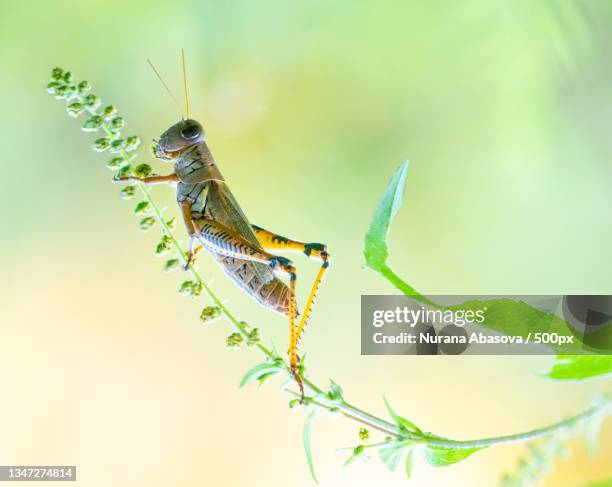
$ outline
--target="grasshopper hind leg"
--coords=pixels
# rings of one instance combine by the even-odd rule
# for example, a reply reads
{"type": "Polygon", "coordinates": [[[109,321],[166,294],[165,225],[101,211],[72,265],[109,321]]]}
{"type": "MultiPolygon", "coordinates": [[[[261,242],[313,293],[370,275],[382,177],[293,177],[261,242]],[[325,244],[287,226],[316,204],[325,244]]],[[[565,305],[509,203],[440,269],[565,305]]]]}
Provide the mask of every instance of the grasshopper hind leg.
{"type": "Polygon", "coordinates": [[[302,402],[304,398],[304,389],[303,382],[299,374],[297,350],[298,340],[297,311],[295,293],[297,276],[296,269],[291,261],[284,257],[270,254],[259,246],[250,242],[233,230],[214,220],[203,218],[198,220],[197,238],[203,247],[219,258],[233,258],[254,263],[264,264],[273,270],[281,271],[289,276],[289,301],[288,305],[289,325],[289,352],[290,372],[298,385],[302,402]]]}
{"type": "Polygon", "coordinates": [[[319,288],[331,263],[331,257],[327,250],[327,245],[320,243],[308,243],[290,239],[274,233],[255,225],[251,225],[259,241],[265,249],[292,252],[299,252],[304,254],[311,259],[317,260],[321,262],[321,266],[312,286],[309,296],[304,307],[300,322],[296,332],[296,341],[299,342],[305,328],[308,323],[316,297],[319,288]]]}
{"type": "MultiPolygon", "coordinates": [[[[290,239],[274,233],[255,225],[251,225],[259,241],[264,248],[270,250],[276,250],[292,252],[299,252],[304,254],[311,259],[317,260],[321,262],[321,266],[314,281],[299,322],[295,331],[290,337],[289,355],[292,361],[291,363],[292,371],[297,380],[298,355],[297,354],[299,343],[303,335],[304,330],[309,321],[312,311],[318,290],[330,265],[331,257],[327,250],[326,245],[319,243],[308,243],[290,239]]],[[[302,400],[304,398],[301,380],[299,382],[302,393],[302,400]]],[[[295,297],[295,285],[291,294],[295,297]]]]}
{"type": "Polygon", "coordinates": [[[296,288],[297,274],[295,268],[289,259],[278,256],[274,256],[269,263],[272,268],[279,268],[289,275],[289,332],[289,345],[288,352],[290,364],[290,371],[300,390],[300,403],[303,403],[305,396],[304,388],[302,379],[299,373],[299,358],[297,353],[299,344],[298,329],[296,325],[297,312],[296,301],[296,288]]]}
{"type": "MultiPolygon", "coordinates": [[[[290,291],[288,285],[276,276],[271,280],[267,282],[261,279],[255,270],[255,263],[247,260],[231,257],[221,256],[217,254],[212,254],[215,259],[226,274],[229,277],[241,288],[248,294],[254,298],[260,305],[270,310],[285,316],[289,316],[289,299],[290,291]]],[[[299,316],[298,307],[296,303],[296,316],[299,316]]]]}

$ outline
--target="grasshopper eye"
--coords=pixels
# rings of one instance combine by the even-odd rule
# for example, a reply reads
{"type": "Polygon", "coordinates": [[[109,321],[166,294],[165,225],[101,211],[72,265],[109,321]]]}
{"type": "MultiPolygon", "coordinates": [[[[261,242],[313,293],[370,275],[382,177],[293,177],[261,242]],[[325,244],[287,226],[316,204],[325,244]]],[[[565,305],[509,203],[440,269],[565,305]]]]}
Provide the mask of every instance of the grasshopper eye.
{"type": "Polygon", "coordinates": [[[200,134],[200,130],[198,126],[196,125],[190,125],[181,130],[181,137],[185,139],[192,139],[196,137],[200,134]]]}

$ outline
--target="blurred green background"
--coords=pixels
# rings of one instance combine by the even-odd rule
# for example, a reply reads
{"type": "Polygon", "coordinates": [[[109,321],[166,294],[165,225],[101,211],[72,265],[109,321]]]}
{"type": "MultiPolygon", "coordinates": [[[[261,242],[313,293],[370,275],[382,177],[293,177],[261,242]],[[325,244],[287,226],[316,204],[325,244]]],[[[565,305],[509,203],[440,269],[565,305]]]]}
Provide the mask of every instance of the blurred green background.
{"type": "MultiPolygon", "coordinates": [[[[0,405],[0,464],[77,464],[80,486],[228,485],[312,485],[301,447],[302,417],[286,407],[288,398],[273,386],[237,390],[238,377],[260,358],[253,352],[226,352],[223,345],[229,329],[219,322],[206,328],[197,321],[202,304],[176,295],[182,275],[161,273],[163,262],[153,256],[158,233],[140,234],[132,203],[120,201],[102,156],[90,152],[91,139],[44,90],[50,68],[59,65],[90,81],[103,101],[117,104],[131,131],[143,136],[142,161],[151,162],[145,146],[179,118],[176,109],[145,62],[150,57],[179,97],[180,91],[179,49],[186,48],[193,117],[203,122],[220,168],[252,222],[291,237],[327,243],[335,259],[304,340],[311,375],[319,383],[331,377],[343,386],[348,399],[382,414],[383,392],[400,412],[428,430],[458,439],[513,433],[547,424],[587,407],[593,394],[610,389],[610,382],[557,384],[536,377],[552,362],[548,357],[361,357],[359,351],[359,295],[395,291],[377,275],[363,268],[362,241],[373,210],[395,168],[405,159],[412,160],[404,205],[391,230],[392,262],[398,272],[423,293],[610,293],[612,285],[611,165],[612,147],[612,4],[603,1],[499,0],[395,2],[163,1],[28,1],[3,3],[0,18],[2,186],[0,380],[4,388],[0,405]]],[[[379,462],[340,468],[346,454],[335,450],[358,442],[356,425],[328,419],[314,425],[315,460],[322,485],[406,485],[404,475],[387,472],[379,462]]],[[[495,486],[504,471],[514,471],[523,446],[493,448],[451,468],[435,470],[419,462],[412,486],[495,486]]],[[[285,350],[287,321],[260,308],[228,280],[208,257],[200,265],[217,292],[240,318],[260,326],[265,338],[285,350]]],[[[569,487],[611,474],[612,427],[602,431],[600,455],[588,458],[581,441],[571,442],[572,453],[542,485],[569,487]]],[[[318,265],[297,258],[302,296],[318,265]]],[[[175,214],[172,189],[161,187],[154,194],[175,214]]],[[[156,161],[154,169],[164,174],[171,167],[156,161]]]]}

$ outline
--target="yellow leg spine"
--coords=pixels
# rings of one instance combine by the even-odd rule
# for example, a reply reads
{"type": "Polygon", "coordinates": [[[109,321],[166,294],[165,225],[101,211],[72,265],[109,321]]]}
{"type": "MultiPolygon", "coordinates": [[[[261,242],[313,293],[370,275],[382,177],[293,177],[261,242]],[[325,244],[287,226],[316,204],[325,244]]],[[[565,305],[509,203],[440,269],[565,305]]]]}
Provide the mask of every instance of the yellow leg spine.
{"type": "Polygon", "coordinates": [[[326,252],[321,254],[323,262],[315,279],[306,303],[304,309],[301,320],[296,333],[296,341],[299,343],[303,333],[304,329],[308,322],[316,298],[316,294],[322,282],[326,272],[330,264],[330,257],[326,252]]]}
{"type": "Polygon", "coordinates": [[[304,390],[303,383],[298,371],[297,340],[296,328],[295,317],[296,319],[295,298],[295,284],[296,280],[295,271],[291,275],[290,282],[289,323],[290,330],[289,333],[290,341],[288,353],[289,355],[291,373],[296,381],[300,390],[300,402],[303,402],[304,398],[304,390]]]}

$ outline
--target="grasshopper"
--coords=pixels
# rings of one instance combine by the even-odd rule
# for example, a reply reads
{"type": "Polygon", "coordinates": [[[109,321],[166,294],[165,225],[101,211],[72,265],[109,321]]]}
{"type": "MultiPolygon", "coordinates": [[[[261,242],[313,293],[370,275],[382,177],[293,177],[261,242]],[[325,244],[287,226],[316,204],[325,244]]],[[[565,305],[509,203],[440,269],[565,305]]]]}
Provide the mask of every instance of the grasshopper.
{"type": "MultiPolygon", "coordinates": [[[[196,254],[203,249],[207,250],[234,282],[263,306],[289,317],[289,344],[288,353],[291,373],[299,387],[302,400],[304,396],[303,383],[298,370],[298,345],[311,313],[318,289],[330,264],[330,256],[325,245],[320,243],[307,243],[287,238],[250,223],[229,188],[219,169],[207,144],[204,128],[198,121],[189,118],[189,106],[183,53],[182,61],[186,103],[186,116],[162,133],[155,146],[155,155],[158,159],[174,162],[174,173],[162,176],[156,175],[143,178],[125,176],[115,181],[136,181],[147,185],[163,183],[176,185],[176,194],[190,241],[185,270],[191,265],[196,254]],[[309,258],[322,262],[313,284],[302,313],[299,313],[295,297],[297,276],[296,269],[290,259],[270,253],[273,251],[302,252],[309,258]],[[286,274],[289,278],[289,285],[284,283],[276,274],[286,274]]],[[[161,82],[167,87],[151,63],[161,82]]]]}

